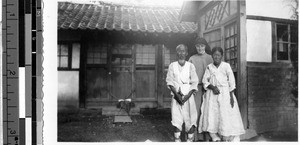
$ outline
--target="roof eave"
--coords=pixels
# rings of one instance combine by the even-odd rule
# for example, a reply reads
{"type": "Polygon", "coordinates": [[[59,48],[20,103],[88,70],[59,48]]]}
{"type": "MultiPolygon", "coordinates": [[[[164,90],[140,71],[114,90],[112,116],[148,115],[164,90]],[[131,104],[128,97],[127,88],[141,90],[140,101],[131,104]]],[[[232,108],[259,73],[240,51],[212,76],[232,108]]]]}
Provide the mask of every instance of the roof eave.
{"type": "Polygon", "coordinates": [[[180,12],[179,16],[179,20],[182,22],[197,22],[197,15],[198,9],[200,2],[198,1],[185,1],[182,6],[180,12]]]}

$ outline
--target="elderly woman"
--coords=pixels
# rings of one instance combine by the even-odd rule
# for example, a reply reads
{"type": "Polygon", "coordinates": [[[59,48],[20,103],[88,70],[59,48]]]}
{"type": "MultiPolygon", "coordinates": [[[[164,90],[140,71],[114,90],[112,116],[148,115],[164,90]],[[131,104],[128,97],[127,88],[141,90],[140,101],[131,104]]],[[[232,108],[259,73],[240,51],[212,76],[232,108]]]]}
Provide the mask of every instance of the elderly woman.
{"type": "Polygon", "coordinates": [[[239,136],[245,133],[237,101],[234,95],[234,90],[236,86],[234,76],[230,64],[222,61],[223,53],[223,49],[219,47],[212,48],[213,63],[209,64],[206,69],[202,80],[204,87],[207,91],[203,99],[202,109],[202,114],[200,118],[198,130],[200,132],[205,131],[209,132],[211,137],[213,141],[221,141],[221,139],[224,141],[240,141],[239,136]]]}
{"type": "Polygon", "coordinates": [[[188,141],[192,142],[195,128],[197,127],[197,112],[194,97],[194,93],[197,91],[198,79],[195,68],[193,64],[185,60],[187,55],[188,55],[188,51],[186,45],[181,44],[176,47],[178,61],[172,62],[169,66],[166,80],[168,87],[171,91],[172,100],[171,105],[172,124],[175,128],[175,132],[174,134],[176,142],[180,142],[180,133],[182,130],[182,124],[185,123],[185,131],[188,132],[188,141]]]}

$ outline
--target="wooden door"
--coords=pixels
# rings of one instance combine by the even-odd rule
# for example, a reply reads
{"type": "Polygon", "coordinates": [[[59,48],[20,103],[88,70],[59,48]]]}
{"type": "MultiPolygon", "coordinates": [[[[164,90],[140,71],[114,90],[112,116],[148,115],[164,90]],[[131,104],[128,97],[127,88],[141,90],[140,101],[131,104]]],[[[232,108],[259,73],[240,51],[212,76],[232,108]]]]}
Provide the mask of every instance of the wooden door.
{"type": "Polygon", "coordinates": [[[111,99],[109,100],[116,100],[121,99],[130,98],[133,92],[132,82],[133,78],[133,61],[132,57],[133,57],[132,45],[120,44],[115,44],[111,49],[111,60],[110,83],[111,81],[110,88],[110,95],[111,99]]]}
{"type": "Polygon", "coordinates": [[[135,83],[136,97],[135,95],[136,100],[147,101],[153,101],[157,100],[157,93],[156,70],[156,62],[157,46],[155,45],[135,45],[135,83]]]}
{"type": "Polygon", "coordinates": [[[106,100],[109,100],[109,89],[108,84],[109,86],[108,63],[108,53],[107,53],[110,47],[111,46],[106,44],[90,43],[87,49],[86,66],[85,75],[86,73],[85,80],[86,91],[85,95],[86,99],[85,101],[86,103],[86,107],[100,107],[101,105],[100,103],[106,100]]]}

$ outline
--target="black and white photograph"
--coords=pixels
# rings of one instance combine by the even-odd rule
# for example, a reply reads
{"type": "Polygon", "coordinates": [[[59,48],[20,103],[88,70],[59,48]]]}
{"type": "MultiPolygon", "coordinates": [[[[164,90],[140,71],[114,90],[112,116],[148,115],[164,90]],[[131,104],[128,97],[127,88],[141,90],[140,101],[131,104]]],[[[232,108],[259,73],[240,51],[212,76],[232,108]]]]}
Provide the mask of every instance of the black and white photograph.
{"type": "MultiPolygon", "coordinates": [[[[200,1],[172,0],[60,0],[55,2],[55,9],[51,9],[51,13],[57,13],[55,19],[56,33],[51,33],[45,26],[45,31],[49,32],[56,42],[51,41],[51,47],[44,45],[44,99],[45,117],[49,117],[51,121],[45,121],[46,134],[50,134],[46,129],[53,128],[46,123],[55,122],[54,129],[55,136],[51,138],[58,142],[83,142],[92,143],[107,142],[111,143],[120,142],[298,142],[298,0],[204,0],[200,1]],[[46,100],[50,98],[55,101],[49,101],[55,109],[49,109],[46,100]]],[[[50,37],[45,36],[44,42],[49,43],[46,38],[50,37]]],[[[46,13],[43,18],[49,18],[46,13]]],[[[52,25],[45,22],[47,26],[52,25]]]]}

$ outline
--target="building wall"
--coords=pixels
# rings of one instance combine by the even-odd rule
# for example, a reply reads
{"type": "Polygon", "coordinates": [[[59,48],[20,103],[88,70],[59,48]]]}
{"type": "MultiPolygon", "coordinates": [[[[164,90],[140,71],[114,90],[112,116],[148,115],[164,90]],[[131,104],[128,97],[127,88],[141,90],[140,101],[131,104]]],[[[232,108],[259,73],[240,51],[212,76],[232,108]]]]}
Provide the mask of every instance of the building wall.
{"type": "Polygon", "coordinates": [[[249,129],[252,129],[259,133],[271,131],[287,131],[291,133],[298,133],[298,108],[293,98],[292,90],[294,86],[293,83],[297,78],[298,74],[296,74],[292,66],[290,57],[285,60],[279,57],[281,52],[280,46],[283,37],[287,36],[290,38],[283,43],[289,44],[288,53],[292,47],[298,43],[298,41],[293,40],[297,38],[292,32],[298,33],[298,28],[293,27],[289,27],[290,30],[286,31],[286,35],[282,35],[283,31],[277,24],[284,25],[298,25],[297,23],[290,21],[292,14],[288,13],[287,10],[291,11],[286,4],[288,1],[277,0],[273,1],[266,0],[270,3],[265,3],[266,1],[260,1],[261,3],[255,3],[255,1],[251,2],[247,1],[247,15],[255,16],[251,19],[247,19],[247,64],[248,98],[248,113],[249,129]],[[263,19],[255,20],[254,19],[259,18],[261,15],[263,19]],[[249,7],[257,7],[254,9],[249,9],[249,7]],[[277,13],[272,10],[277,10],[280,9],[277,13]],[[269,7],[273,9],[265,9],[269,7]]]}
{"type": "Polygon", "coordinates": [[[291,89],[292,87],[292,80],[295,79],[293,73],[293,68],[291,67],[271,66],[268,64],[261,65],[248,62],[248,110],[249,128],[254,130],[258,133],[269,131],[283,131],[298,132],[298,110],[296,106],[295,108],[295,103],[292,99],[291,89]]]}

